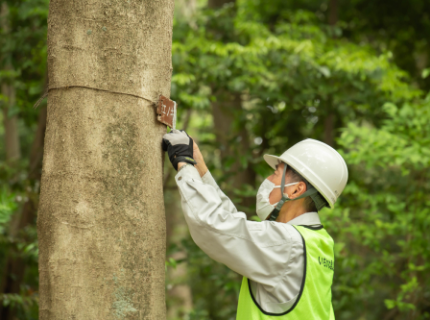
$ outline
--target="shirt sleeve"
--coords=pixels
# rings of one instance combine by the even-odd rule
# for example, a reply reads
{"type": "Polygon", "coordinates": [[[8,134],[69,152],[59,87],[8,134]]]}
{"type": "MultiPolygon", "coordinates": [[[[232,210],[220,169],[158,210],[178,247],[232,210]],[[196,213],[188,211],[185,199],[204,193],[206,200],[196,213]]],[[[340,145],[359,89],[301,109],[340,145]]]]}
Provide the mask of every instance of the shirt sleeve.
{"type": "Polygon", "coordinates": [[[245,213],[237,211],[231,202],[219,188],[211,176],[205,177],[205,184],[195,168],[191,166],[187,166],[178,173],[175,178],[181,195],[181,202],[186,221],[193,239],[200,248],[213,259],[224,264],[236,272],[254,281],[264,284],[267,289],[274,288],[279,284],[279,281],[284,275],[291,250],[292,234],[294,227],[270,221],[256,222],[247,220],[245,213]]]}
{"type": "Polygon", "coordinates": [[[212,176],[209,170],[208,170],[202,178],[202,181],[206,184],[211,185],[216,191],[221,200],[223,209],[232,213],[236,213],[237,211],[236,207],[234,205],[231,200],[227,197],[219,187],[218,185],[212,176]]]}

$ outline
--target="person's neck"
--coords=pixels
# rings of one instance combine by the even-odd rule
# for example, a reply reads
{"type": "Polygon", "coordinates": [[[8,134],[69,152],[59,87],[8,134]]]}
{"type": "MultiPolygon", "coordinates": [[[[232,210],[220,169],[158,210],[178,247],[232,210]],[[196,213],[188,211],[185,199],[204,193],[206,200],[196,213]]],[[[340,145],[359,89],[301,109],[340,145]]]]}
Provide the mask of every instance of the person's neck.
{"type": "Polygon", "coordinates": [[[303,207],[301,199],[299,200],[293,201],[289,201],[284,204],[281,209],[277,219],[275,220],[278,222],[286,223],[303,214],[307,212],[303,207]]]}

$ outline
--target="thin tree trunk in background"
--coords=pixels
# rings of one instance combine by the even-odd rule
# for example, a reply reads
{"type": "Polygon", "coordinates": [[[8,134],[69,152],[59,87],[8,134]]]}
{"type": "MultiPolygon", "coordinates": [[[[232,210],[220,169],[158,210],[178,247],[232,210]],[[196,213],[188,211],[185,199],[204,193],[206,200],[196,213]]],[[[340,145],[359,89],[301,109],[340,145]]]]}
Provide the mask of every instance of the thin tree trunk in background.
{"type": "MultiPolygon", "coordinates": [[[[12,83],[1,83],[1,93],[4,97],[2,102],[4,133],[4,141],[6,160],[7,163],[11,164],[21,158],[20,144],[18,126],[18,119],[17,115],[10,115],[10,111],[14,106],[16,102],[16,92],[12,83]]],[[[20,285],[22,280],[24,264],[18,256],[13,245],[6,251],[5,258],[5,267],[2,271],[0,282],[0,293],[15,294],[20,292],[20,285]]],[[[9,238],[14,239],[17,235],[22,225],[22,212],[18,211],[14,213],[9,229],[9,238]]],[[[9,10],[6,2],[1,5],[1,18],[3,31],[6,35],[10,32],[9,17],[9,10]]],[[[6,320],[12,320],[16,310],[10,306],[4,306],[0,304],[0,318],[6,320]]],[[[3,70],[12,71],[13,67],[7,62],[3,70]]]]}
{"type": "MultiPolygon", "coordinates": [[[[2,104],[3,114],[4,133],[5,141],[4,140],[5,146],[6,160],[9,162],[20,159],[21,157],[19,136],[18,125],[18,117],[15,115],[9,115],[11,109],[15,104],[16,96],[15,89],[12,84],[2,83],[1,88],[1,92],[5,99],[2,104]]],[[[9,13],[8,7],[6,2],[3,2],[1,6],[1,14],[2,26],[4,34],[8,34],[10,29],[8,17],[9,13]]],[[[13,71],[12,67],[9,63],[5,65],[4,70],[13,71]]]]}
{"type": "MultiPolygon", "coordinates": [[[[14,216],[14,222],[10,229],[10,238],[21,237],[20,233],[28,226],[36,223],[36,216],[38,192],[37,184],[40,179],[42,164],[43,147],[46,124],[46,117],[47,111],[45,106],[40,111],[38,120],[38,124],[30,155],[28,177],[32,190],[27,193],[27,199],[21,211],[14,216]]],[[[19,294],[24,277],[26,266],[24,259],[19,255],[19,249],[11,248],[7,256],[4,270],[3,271],[1,292],[8,294],[19,294]]],[[[0,318],[6,320],[11,320],[15,319],[16,309],[6,306],[0,305],[0,318]]]]}
{"type": "Polygon", "coordinates": [[[335,115],[333,111],[330,111],[328,115],[326,117],[324,121],[324,142],[329,145],[333,147],[334,145],[334,121],[335,115]]]}
{"type": "Polygon", "coordinates": [[[20,145],[18,126],[18,119],[17,115],[9,116],[9,112],[15,103],[15,88],[11,85],[6,84],[2,84],[2,95],[6,97],[7,101],[3,101],[3,120],[4,128],[5,146],[6,160],[9,162],[21,159],[20,145]]]}
{"type": "MultiPolygon", "coordinates": [[[[330,99],[330,104],[329,112],[326,116],[324,123],[324,142],[333,147],[334,147],[335,114],[334,112],[333,99],[330,99]]],[[[334,27],[337,23],[338,19],[338,0],[330,0],[329,5],[329,10],[328,21],[330,25],[334,27]]]]}
{"type": "Polygon", "coordinates": [[[328,19],[329,25],[333,26],[337,24],[338,20],[338,0],[330,0],[329,7],[329,15],[328,19]]]}
{"type": "Polygon", "coordinates": [[[237,1],[233,0],[208,0],[208,7],[214,9],[218,9],[225,5],[226,4],[230,3],[234,3],[237,1]]]}
{"type": "MultiPolygon", "coordinates": [[[[246,156],[246,153],[249,152],[250,145],[248,133],[245,127],[236,130],[233,128],[235,117],[242,112],[242,101],[239,93],[229,94],[226,90],[221,89],[214,93],[217,99],[212,105],[212,114],[214,122],[214,129],[217,143],[220,147],[221,151],[221,161],[224,162],[230,158],[235,158],[235,162],[227,172],[230,189],[225,190],[229,197],[237,197],[232,192],[233,189],[239,189],[245,184],[254,186],[255,182],[255,173],[248,164],[244,169],[240,162],[240,157],[246,156]],[[235,140],[234,144],[231,142],[235,140]]],[[[236,0],[208,0],[208,7],[212,9],[219,9],[228,4],[234,4],[236,0]]],[[[251,206],[255,205],[255,197],[240,197],[241,201],[240,205],[247,208],[251,206]]],[[[210,30],[213,32],[217,32],[217,30],[210,30]]],[[[254,215],[250,211],[249,215],[254,215]]]]}
{"type": "MultiPolygon", "coordinates": [[[[245,184],[254,186],[255,182],[255,173],[247,163],[244,169],[239,158],[246,156],[250,149],[250,143],[248,133],[244,126],[237,129],[234,128],[234,122],[238,115],[243,112],[241,104],[241,99],[239,94],[234,94],[226,99],[225,95],[219,94],[217,96],[218,101],[212,103],[212,112],[214,124],[214,130],[217,142],[220,147],[222,161],[227,161],[234,158],[234,162],[227,172],[230,189],[226,191],[229,197],[239,197],[232,194],[232,189],[239,189],[245,184]]],[[[248,207],[255,205],[255,197],[241,197],[241,206],[248,207]]],[[[249,212],[250,216],[255,214],[249,212]]]]}
{"type": "MultiPolygon", "coordinates": [[[[48,113],[38,218],[40,295],[40,320],[89,319],[165,319],[165,223],[162,179],[163,157],[161,146],[162,135],[166,132],[165,126],[157,122],[153,106],[145,100],[126,95],[81,88],[50,90],[48,101],[48,113]]],[[[172,28],[174,3],[170,0],[138,2],[130,1],[117,1],[51,0],[48,22],[48,67],[50,88],[77,85],[133,94],[157,100],[160,94],[170,96],[172,28]]]]}

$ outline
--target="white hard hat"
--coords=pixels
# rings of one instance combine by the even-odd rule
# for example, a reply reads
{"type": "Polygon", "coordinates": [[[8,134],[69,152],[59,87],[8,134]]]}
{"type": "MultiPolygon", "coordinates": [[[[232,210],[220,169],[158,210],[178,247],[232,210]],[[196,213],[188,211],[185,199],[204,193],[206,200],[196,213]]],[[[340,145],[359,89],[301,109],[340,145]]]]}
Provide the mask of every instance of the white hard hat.
{"type": "Polygon", "coordinates": [[[280,157],[272,155],[264,155],[264,159],[271,167],[275,169],[280,160],[294,169],[314,187],[315,187],[333,209],[334,204],[344,189],[348,178],[348,170],[345,162],[341,155],[334,149],[325,143],[312,139],[306,139],[296,144],[283,153],[280,157]]]}

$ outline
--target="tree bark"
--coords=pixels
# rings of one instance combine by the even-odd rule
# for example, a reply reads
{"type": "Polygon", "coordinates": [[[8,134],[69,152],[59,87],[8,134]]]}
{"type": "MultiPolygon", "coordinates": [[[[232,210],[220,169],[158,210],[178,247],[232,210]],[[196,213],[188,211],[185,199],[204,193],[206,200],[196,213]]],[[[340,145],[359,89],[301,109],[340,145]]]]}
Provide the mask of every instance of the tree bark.
{"type": "MultiPolygon", "coordinates": [[[[15,115],[9,115],[11,109],[15,105],[16,95],[15,89],[12,84],[8,83],[2,83],[1,87],[1,91],[2,95],[7,99],[3,101],[3,117],[5,144],[6,161],[9,162],[20,159],[21,157],[19,136],[18,127],[18,117],[15,115]]],[[[2,27],[5,34],[9,33],[10,27],[8,21],[9,12],[8,7],[6,2],[3,2],[1,6],[1,13],[2,27]]],[[[4,68],[4,70],[10,71],[14,68],[8,62],[4,68]]]]}
{"type": "MultiPolygon", "coordinates": [[[[38,222],[39,250],[40,300],[40,320],[73,319],[165,319],[165,223],[162,178],[163,156],[161,145],[162,136],[166,131],[165,126],[157,122],[153,105],[145,100],[127,95],[76,87],[49,91],[48,112],[38,222]]],[[[50,0],[48,24],[48,61],[49,87],[83,86],[138,95],[157,101],[160,94],[170,96],[172,30],[174,5],[172,0],[152,1],[118,1],[50,0]]]]}

